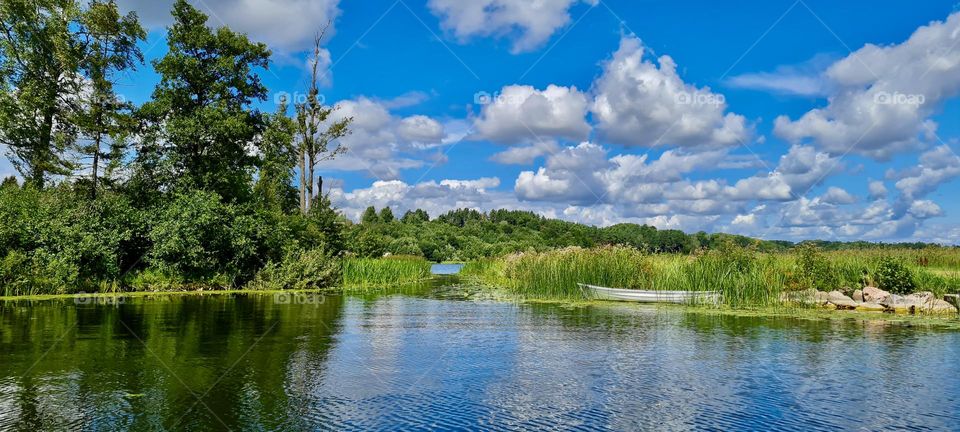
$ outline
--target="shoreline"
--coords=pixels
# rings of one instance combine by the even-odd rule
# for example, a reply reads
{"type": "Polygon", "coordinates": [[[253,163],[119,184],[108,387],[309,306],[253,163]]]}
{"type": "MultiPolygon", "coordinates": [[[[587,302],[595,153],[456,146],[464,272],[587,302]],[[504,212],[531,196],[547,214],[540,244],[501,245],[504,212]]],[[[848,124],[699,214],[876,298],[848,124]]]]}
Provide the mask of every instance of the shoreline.
{"type": "MultiPolygon", "coordinates": [[[[550,305],[569,308],[642,308],[677,311],[718,316],[737,316],[742,317],[802,319],[840,321],[866,321],[910,325],[934,326],[960,330],[960,314],[946,314],[924,313],[913,314],[855,310],[842,310],[813,306],[793,306],[789,305],[736,308],[725,306],[713,306],[670,304],[651,304],[583,299],[548,299],[524,298],[495,287],[475,285],[471,287],[459,286],[454,289],[472,288],[481,290],[466,297],[467,301],[491,301],[521,305],[550,305]]],[[[78,299],[106,299],[192,296],[308,294],[362,295],[380,292],[386,293],[397,292],[406,284],[367,291],[362,287],[344,287],[298,290],[254,290],[248,289],[208,290],[137,291],[113,293],[92,293],[46,294],[19,296],[0,296],[0,303],[31,302],[78,299]]]]}

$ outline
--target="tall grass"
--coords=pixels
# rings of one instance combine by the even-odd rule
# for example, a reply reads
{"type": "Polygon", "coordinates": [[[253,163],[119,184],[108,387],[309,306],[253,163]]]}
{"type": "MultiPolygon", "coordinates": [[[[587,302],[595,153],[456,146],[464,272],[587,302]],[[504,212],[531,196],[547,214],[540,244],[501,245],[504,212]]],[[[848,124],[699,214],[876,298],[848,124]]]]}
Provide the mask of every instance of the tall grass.
{"type": "Polygon", "coordinates": [[[610,287],[656,290],[720,291],[724,304],[734,307],[769,306],[781,304],[782,293],[813,288],[825,291],[838,290],[851,294],[853,290],[875,283],[873,276],[882,257],[892,255],[909,264],[918,291],[931,291],[938,295],[960,291],[960,277],[951,277],[953,273],[934,269],[930,263],[946,264],[959,261],[960,251],[944,252],[939,249],[923,250],[856,250],[836,252],[802,251],[787,253],[759,253],[750,249],[730,245],[692,255],[665,254],[659,255],[646,255],[629,248],[569,249],[547,252],[517,254],[497,259],[487,259],[468,263],[461,274],[482,284],[502,287],[522,297],[540,299],[569,299],[582,297],[576,283],[585,283],[610,287]]]}
{"type": "Polygon", "coordinates": [[[609,286],[640,288],[649,273],[649,263],[644,255],[635,249],[618,247],[608,247],[595,249],[570,248],[540,253],[535,252],[511,255],[498,260],[483,260],[467,264],[460,274],[464,276],[477,278],[481,283],[497,285],[529,298],[550,299],[567,299],[582,298],[583,294],[577,284],[582,283],[609,286]]]}
{"type": "Polygon", "coordinates": [[[397,256],[382,258],[346,258],[343,263],[343,279],[345,287],[369,287],[374,286],[381,287],[420,281],[430,277],[431,264],[422,257],[397,256]]]}

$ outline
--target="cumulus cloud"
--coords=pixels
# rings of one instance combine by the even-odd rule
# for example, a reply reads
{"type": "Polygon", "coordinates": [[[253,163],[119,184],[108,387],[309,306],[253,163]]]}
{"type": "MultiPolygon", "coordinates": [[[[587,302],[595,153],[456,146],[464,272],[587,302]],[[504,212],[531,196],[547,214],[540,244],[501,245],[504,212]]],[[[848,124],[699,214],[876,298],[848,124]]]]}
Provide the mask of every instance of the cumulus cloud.
{"type": "Polygon", "coordinates": [[[793,146],[781,159],[775,170],[763,176],[756,176],[739,180],[735,185],[726,189],[725,193],[730,199],[743,200],[751,200],[756,199],[786,201],[795,199],[805,194],[811,188],[822,182],[829,176],[837,172],[843,168],[839,157],[835,157],[823,152],[817,152],[814,148],[807,146],[793,146]]]}
{"type": "MultiPolygon", "coordinates": [[[[208,25],[215,27],[226,25],[235,30],[246,33],[254,40],[264,42],[276,50],[295,52],[306,51],[312,49],[312,41],[318,31],[328,22],[332,22],[340,15],[339,0],[206,0],[194,3],[197,8],[209,15],[208,25]]],[[[119,0],[118,4],[123,11],[136,11],[145,25],[152,28],[162,28],[173,22],[170,14],[175,0],[119,0]]],[[[330,36],[334,28],[329,28],[327,35],[330,36]]]]}
{"type": "Polygon", "coordinates": [[[842,188],[831,186],[827,190],[820,198],[824,203],[836,205],[854,204],[857,201],[855,197],[842,188]]]}
{"type": "Polygon", "coordinates": [[[886,185],[881,181],[871,181],[868,185],[868,199],[875,200],[884,199],[887,197],[888,191],[886,185]]]}
{"type": "Polygon", "coordinates": [[[558,152],[561,147],[554,141],[540,141],[529,145],[509,148],[492,156],[491,160],[500,164],[515,165],[528,165],[533,163],[537,158],[558,152]]]}
{"type": "Polygon", "coordinates": [[[505,87],[483,107],[479,117],[475,119],[474,125],[476,132],[474,138],[503,143],[513,143],[527,141],[539,141],[543,138],[563,138],[576,141],[584,140],[590,132],[590,127],[586,120],[587,104],[586,96],[575,88],[550,85],[542,92],[530,86],[511,85],[505,87]]]}
{"type": "Polygon", "coordinates": [[[830,66],[825,75],[835,88],[826,107],[810,110],[795,121],[783,115],[775,120],[775,133],[792,142],[811,140],[833,154],[844,154],[849,151],[881,160],[887,159],[897,153],[916,149],[930,141],[938,126],[930,117],[943,105],[943,101],[960,93],[960,50],[954,49],[960,39],[960,11],[949,16],[946,21],[938,21],[919,28],[903,43],[890,46],[867,45],[830,66]]]}
{"type": "Polygon", "coordinates": [[[399,178],[401,170],[421,167],[425,165],[424,159],[430,157],[426,152],[445,144],[446,135],[444,126],[436,120],[426,116],[418,115],[403,117],[393,115],[383,103],[364,97],[343,101],[338,104],[339,108],[331,117],[331,121],[352,117],[351,134],[341,139],[341,143],[349,149],[348,153],[334,160],[321,163],[321,168],[348,171],[368,171],[380,180],[391,180],[399,178]]]}
{"type": "Polygon", "coordinates": [[[945,144],[923,153],[920,157],[919,164],[915,167],[898,174],[899,178],[895,185],[905,198],[911,200],[923,197],[933,191],[942,184],[960,176],[960,158],[945,144]]]}
{"type": "MultiPolygon", "coordinates": [[[[475,36],[510,37],[513,41],[512,52],[518,53],[532,50],[541,46],[559,29],[567,25],[571,19],[569,11],[572,6],[581,2],[577,0],[474,0],[470,1],[454,0],[428,0],[428,6],[432,13],[440,18],[442,27],[463,41],[475,36]]],[[[583,2],[595,6],[599,0],[584,0],[583,2]]]]}
{"type": "Polygon", "coordinates": [[[743,116],[726,112],[727,105],[723,95],[715,93],[708,87],[697,87],[683,81],[677,73],[675,60],[665,55],[658,58],[658,64],[644,59],[645,49],[640,40],[634,37],[624,37],[612,59],[605,64],[603,74],[594,85],[597,93],[591,109],[598,128],[606,140],[624,145],[650,147],[660,145],[690,148],[727,147],[737,145],[749,139],[752,132],[743,116]]]}

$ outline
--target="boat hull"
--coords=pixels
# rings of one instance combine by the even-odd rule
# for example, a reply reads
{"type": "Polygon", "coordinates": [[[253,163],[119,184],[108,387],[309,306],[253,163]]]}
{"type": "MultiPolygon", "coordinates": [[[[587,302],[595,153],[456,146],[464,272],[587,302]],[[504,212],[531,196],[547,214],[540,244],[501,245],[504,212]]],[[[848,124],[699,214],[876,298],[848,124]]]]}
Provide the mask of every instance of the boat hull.
{"type": "Polygon", "coordinates": [[[610,288],[584,284],[578,284],[586,297],[601,300],[647,303],[666,303],[689,304],[718,303],[720,299],[720,293],[714,291],[706,292],[641,290],[610,288]]]}

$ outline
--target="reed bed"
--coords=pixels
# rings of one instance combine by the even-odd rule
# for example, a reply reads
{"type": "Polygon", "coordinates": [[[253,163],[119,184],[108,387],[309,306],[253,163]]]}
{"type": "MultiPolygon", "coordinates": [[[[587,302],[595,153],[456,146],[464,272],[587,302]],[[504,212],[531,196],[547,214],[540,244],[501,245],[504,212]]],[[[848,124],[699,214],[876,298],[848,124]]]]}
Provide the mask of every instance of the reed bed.
{"type": "Polygon", "coordinates": [[[401,256],[392,256],[383,258],[346,258],[343,263],[343,276],[344,286],[351,287],[390,286],[421,281],[431,277],[431,263],[421,257],[401,256]]]}
{"type": "Polygon", "coordinates": [[[610,247],[591,249],[571,248],[547,252],[531,252],[469,262],[461,273],[483,285],[502,287],[521,297],[537,299],[569,299],[582,298],[577,282],[610,287],[660,290],[721,291],[724,304],[733,307],[778,306],[784,292],[813,288],[825,291],[839,290],[851,295],[853,290],[876,283],[874,275],[879,263],[886,257],[898,260],[908,266],[917,291],[931,291],[938,295],[960,292],[960,250],[937,248],[914,250],[883,249],[828,252],[802,248],[786,253],[760,253],[751,249],[729,245],[714,250],[688,255],[671,254],[647,255],[630,248],[610,247]]]}
{"type": "Polygon", "coordinates": [[[544,299],[575,299],[583,296],[577,284],[582,283],[633,288],[639,288],[643,285],[644,277],[649,274],[649,263],[643,253],[631,248],[617,247],[606,247],[595,249],[567,248],[554,251],[538,253],[534,252],[510,255],[499,260],[484,260],[468,263],[460,274],[464,276],[477,278],[481,283],[501,286],[526,297],[544,299]]]}

